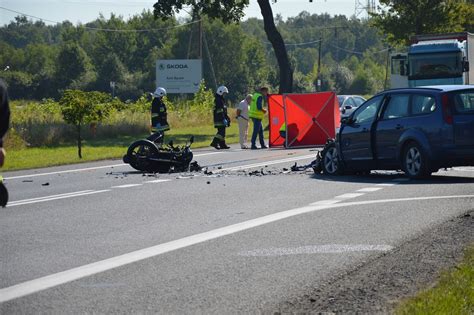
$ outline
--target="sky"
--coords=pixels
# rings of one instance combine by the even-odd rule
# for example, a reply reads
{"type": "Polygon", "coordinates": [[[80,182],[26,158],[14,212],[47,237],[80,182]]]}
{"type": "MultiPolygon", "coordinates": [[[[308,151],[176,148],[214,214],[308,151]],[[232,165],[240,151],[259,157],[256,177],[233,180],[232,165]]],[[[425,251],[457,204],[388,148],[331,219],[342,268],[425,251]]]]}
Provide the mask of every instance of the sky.
{"type": "MultiPolygon", "coordinates": [[[[45,19],[59,22],[67,20],[73,23],[86,23],[95,19],[102,13],[106,18],[112,13],[127,18],[140,13],[145,9],[152,10],[153,4],[157,1],[149,0],[52,0],[0,0],[0,7],[6,8],[45,19]]],[[[349,17],[355,14],[355,9],[356,1],[367,2],[362,0],[315,0],[311,3],[307,0],[278,0],[272,6],[274,15],[281,14],[284,19],[298,15],[301,11],[305,10],[312,14],[328,13],[331,15],[337,15],[342,14],[349,17]]],[[[250,0],[250,5],[246,10],[246,16],[244,19],[251,17],[257,17],[261,18],[259,7],[256,0],[250,0]]],[[[18,14],[10,12],[0,8],[0,25],[8,24],[18,14]]]]}

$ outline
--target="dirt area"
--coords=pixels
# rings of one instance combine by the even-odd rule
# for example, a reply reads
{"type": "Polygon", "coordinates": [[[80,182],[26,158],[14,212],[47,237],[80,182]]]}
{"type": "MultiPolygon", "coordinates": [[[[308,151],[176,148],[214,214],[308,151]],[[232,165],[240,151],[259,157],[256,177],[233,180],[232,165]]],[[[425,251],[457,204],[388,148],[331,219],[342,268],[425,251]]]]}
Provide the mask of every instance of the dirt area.
{"type": "Polygon", "coordinates": [[[399,300],[416,294],[419,290],[432,286],[436,281],[440,271],[454,267],[462,258],[464,249],[470,244],[474,243],[474,209],[467,214],[444,223],[411,240],[404,243],[390,252],[380,255],[350,271],[315,287],[312,291],[305,295],[282,303],[271,310],[264,311],[265,314],[311,314],[370,313],[391,313],[399,300]]]}

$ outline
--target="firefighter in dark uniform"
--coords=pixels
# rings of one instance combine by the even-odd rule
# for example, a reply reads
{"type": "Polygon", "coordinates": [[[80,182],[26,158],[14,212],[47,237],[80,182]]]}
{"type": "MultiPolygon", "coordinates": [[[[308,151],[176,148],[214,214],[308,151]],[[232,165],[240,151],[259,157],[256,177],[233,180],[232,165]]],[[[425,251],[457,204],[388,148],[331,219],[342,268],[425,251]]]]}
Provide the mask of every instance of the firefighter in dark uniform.
{"type": "Polygon", "coordinates": [[[152,102],[151,115],[151,128],[152,134],[148,139],[159,144],[163,144],[164,140],[164,135],[165,131],[170,130],[169,125],[167,121],[167,111],[165,103],[163,102],[163,98],[166,94],[166,90],[162,87],[158,87],[153,94],[154,98],[152,102]]]}
{"type": "Polygon", "coordinates": [[[227,113],[227,107],[225,103],[225,96],[228,92],[228,88],[224,86],[220,86],[217,90],[215,96],[215,103],[213,113],[214,127],[217,128],[217,132],[213,140],[210,145],[216,149],[229,149],[230,147],[226,145],[225,140],[225,129],[230,126],[230,119],[227,113]]]}

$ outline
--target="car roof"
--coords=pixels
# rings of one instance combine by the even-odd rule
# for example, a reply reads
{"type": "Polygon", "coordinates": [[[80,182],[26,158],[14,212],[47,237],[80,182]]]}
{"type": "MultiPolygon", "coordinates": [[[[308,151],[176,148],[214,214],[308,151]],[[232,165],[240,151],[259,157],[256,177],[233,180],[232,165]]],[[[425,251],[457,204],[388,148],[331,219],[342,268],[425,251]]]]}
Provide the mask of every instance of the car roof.
{"type": "Polygon", "coordinates": [[[434,85],[430,86],[424,86],[409,88],[405,88],[389,89],[381,92],[376,95],[383,94],[384,94],[388,92],[403,92],[424,91],[433,91],[448,92],[453,91],[470,89],[474,89],[474,85],[434,85]]]}

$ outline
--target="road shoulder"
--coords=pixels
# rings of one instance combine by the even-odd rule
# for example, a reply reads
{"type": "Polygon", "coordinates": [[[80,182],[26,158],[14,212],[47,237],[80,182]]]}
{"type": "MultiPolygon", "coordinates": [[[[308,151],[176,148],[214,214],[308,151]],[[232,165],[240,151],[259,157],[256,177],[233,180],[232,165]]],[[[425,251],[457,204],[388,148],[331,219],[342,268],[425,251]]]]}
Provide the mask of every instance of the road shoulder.
{"type": "Polygon", "coordinates": [[[383,254],[367,261],[344,274],[339,275],[320,284],[307,294],[284,302],[265,313],[337,313],[390,313],[401,299],[415,295],[420,290],[431,286],[437,281],[440,271],[449,269],[456,265],[461,259],[465,248],[474,242],[474,209],[467,213],[435,227],[413,239],[407,241],[388,253],[383,254]]]}

